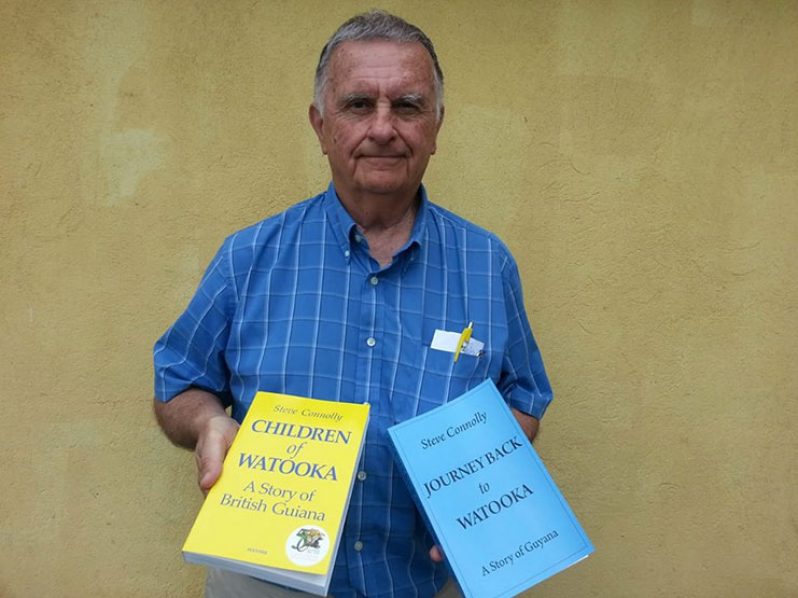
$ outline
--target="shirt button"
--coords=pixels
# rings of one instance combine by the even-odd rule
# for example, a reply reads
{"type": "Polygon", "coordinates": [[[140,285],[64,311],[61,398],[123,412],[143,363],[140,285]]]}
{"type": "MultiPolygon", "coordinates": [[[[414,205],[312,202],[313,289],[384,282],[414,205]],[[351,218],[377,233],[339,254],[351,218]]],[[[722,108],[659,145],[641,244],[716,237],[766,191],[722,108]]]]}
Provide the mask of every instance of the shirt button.
{"type": "Polygon", "coordinates": [[[353,546],[354,550],[358,552],[360,552],[363,548],[363,543],[360,541],[356,541],[353,546]]]}
{"type": "Polygon", "coordinates": [[[351,251],[347,250],[346,249],[344,253],[345,257],[349,257],[350,256],[350,252],[351,251]]]}
{"type": "Polygon", "coordinates": [[[372,286],[376,286],[379,282],[379,278],[376,276],[372,276],[369,281],[372,286]]]}
{"type": "Polygon", "coordinates": [[[377,341],[376,340],[374,337],[369,337],[366,341],[367,346],[369,347],[373,347],[375,346],[377,341]]]}
{"type": "Polygon", "coordinates": [[[364,481],[367,477],[367,475],[365,471],[359,471],[357,475],[357,479],[360,481],[364,481]]]}

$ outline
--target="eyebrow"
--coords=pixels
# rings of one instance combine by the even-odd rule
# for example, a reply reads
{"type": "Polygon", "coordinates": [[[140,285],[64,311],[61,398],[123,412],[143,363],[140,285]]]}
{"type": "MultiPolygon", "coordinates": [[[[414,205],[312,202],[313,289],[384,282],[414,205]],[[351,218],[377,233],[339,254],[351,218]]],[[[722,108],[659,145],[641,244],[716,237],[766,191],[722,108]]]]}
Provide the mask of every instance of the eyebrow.
{"type": "Polygon", "coordinates": [[[367,93],[352,93],[347,95],[340,98],[340,103],[345,104],[355,100],[368,100],[373,99],[373,96],[367,93]]]}
{"type": "Polygon", "coordinates": [[[392,104],[404,102],[422,106],[427,103],[427,99],[425,95],[416,93],[412,93],[406,94],[392,100],[392,104]]]}
{"type": "MultiPolygon", "coordinates": [[[[404,102],[423,106],[427,104],[427,96],[420,93],[408,93],[391,99],[392,104],[400,103],[404,102]]],[[[353,101],[359,101],[368,100],[372,101],[376,98],[372,94],[365,92],[358,92],[349,94],[340,98],[339,102],[341,105],[345,105],[353,101]]]]}

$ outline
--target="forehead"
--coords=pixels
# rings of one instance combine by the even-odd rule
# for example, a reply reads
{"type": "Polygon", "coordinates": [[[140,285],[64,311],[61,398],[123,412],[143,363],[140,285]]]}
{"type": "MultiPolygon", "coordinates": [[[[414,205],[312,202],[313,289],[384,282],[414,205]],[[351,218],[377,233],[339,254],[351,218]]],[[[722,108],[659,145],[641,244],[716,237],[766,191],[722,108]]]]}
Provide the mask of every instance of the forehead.
{"type": "Polygon", "coordinates": [[[329,77],[331,87],[337,91],[363,91],[375,89],[389,91],[395,90],[421,92],[431,92],[434,84],[432,59],[426,49],[420,43],[403,43],[381,40],[373,41],[349,41],[343,43],[335,49],[331,58],[329,77]]]}

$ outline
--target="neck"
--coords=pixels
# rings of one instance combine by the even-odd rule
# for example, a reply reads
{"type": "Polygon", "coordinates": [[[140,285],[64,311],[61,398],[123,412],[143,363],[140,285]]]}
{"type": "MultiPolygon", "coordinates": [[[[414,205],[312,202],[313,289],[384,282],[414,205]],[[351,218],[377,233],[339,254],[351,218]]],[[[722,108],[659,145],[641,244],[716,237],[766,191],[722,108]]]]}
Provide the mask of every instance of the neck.
{"type": "Polygon", "coordinates": [[[378,195],[367,197],[360,197],[356,199],[340,197],[342,203],[368,241],[371,256],[383,267],[390,264],[394,256],[408,240],[412,232],[420,201],[417,194],[409,197],[401,198],[378,195]]]}
{"type": "Polygon", "coordinates": [[[342,203],[357,225],[365,232],[391,229],[406,224],[409,219],[411,229],[419,201],[417,194],[403,197],[374,194],[345,197],[339,194],[342,203]]]}

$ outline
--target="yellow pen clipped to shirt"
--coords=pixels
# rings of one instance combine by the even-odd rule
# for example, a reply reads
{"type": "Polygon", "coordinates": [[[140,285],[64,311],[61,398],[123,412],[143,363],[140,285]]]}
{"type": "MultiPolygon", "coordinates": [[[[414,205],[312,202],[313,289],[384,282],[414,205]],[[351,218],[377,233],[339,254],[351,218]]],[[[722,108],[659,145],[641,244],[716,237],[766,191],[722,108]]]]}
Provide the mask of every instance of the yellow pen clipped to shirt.
{"type": "Polygon", "coordinates": [[[464,328],[458,340],[454,355],[454,362],[457,362],[464,346],[468,343],[471,337],[473,330],[473,321],[471,321],[466,328],[464,328]]]}

